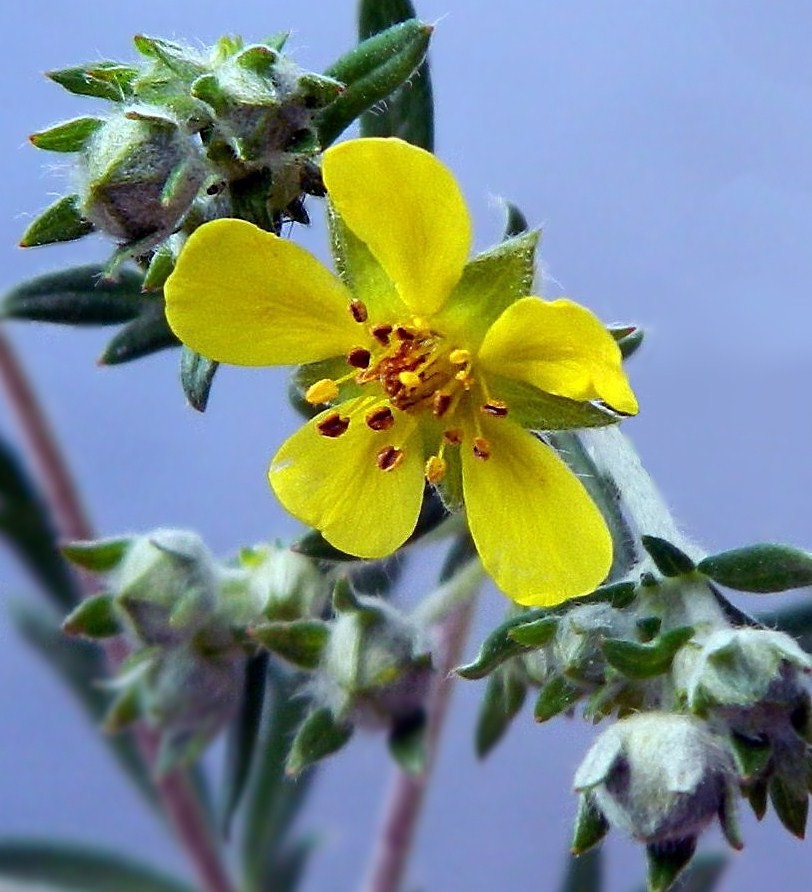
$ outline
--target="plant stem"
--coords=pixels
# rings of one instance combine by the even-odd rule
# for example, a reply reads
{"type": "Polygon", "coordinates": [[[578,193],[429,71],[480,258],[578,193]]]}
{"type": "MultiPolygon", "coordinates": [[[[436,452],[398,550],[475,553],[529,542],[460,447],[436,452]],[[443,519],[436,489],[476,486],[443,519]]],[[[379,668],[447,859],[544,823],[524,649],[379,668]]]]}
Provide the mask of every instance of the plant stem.
{"type": "MultiPolygon", "coordinates": [[[[7,337],[0,329],[0,379],[25,441],[47,503],[52,511],[59,534],[66,539],[94,539],[95,533],[83,506],[64,457],[37,397],[7,337]]],[[[233,887],[223,865],[217,845],[198,794],[192,787],[188,774],[178,771],[154,781],[165,813],[179,840],[196,871],[203,892],[232,892],[233,887]]],[[[136,729],[136,740],[147,765],[154,766],[158,747],[158,735],[144,724],[136,729]]],[[[114,639],[104,647],[111,675],[127,655],[127,647],[122,639],[114,639]]],[[[93,589],[92,583],[86,576],[84,585],[89,594],[93,589]]]]}
{"type": "MultiPolygon", "coordinates": [[[[475,594],[481,583],[481,575],[471,577],[472,589],[467,600],[454,608],[436,628],[437,673],[428,706],[427,763],[425,772],[420,775],[411,775],[398,771],[389,790],[378,837],[372,854],[365,892],[398,892],[402,884],[437,753],[440,734],[447,714],[454,680],[451,670],[460,663],[463,648],[474,612],[476,601],[475,594]]],[[[467,571],[463,566],[460,575],[467,571]]]]}

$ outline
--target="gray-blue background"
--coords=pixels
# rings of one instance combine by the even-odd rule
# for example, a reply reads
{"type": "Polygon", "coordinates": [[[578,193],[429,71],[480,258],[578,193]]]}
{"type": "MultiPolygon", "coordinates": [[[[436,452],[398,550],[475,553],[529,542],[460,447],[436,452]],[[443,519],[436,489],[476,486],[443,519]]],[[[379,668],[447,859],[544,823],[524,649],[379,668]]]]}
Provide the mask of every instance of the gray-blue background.
{"type": "MultiPolygon", "coordinates": [[[[741,0],[588,2],[584,0],[422,0],[419,12],[438,23],[432,53],[438,113],[438,154],[456,171],[475,215],[479,248],[498,239],[502,223],[494,196],[514,198],[545,232],[541,253],[550,282],[546,294],[565,293],[591,307],[607,322],[639,321],[650,331],[646,347],[630,368],[643,411],[626,427],[689,533],[713,549],[759,540],[784,540],[810,547],[810,351],[812,242],[812,9],[802,2],[741,0]]],[[[123,369],[96,369],[105,333],[16,326],[12,334],[32,370],[100,530],[106,535],[170,524],[197,527],[221,553],[274,534],[296,532],[263,484],[267,458],[295,421],[281,405],[285,377],[280,371],[223,369],[205,418],[186,408],[176,382],[176,355],[169,353],[123,369]]],[[[290,27],[297,61],[318,71],[353,42],[353,2],[216,3],[187,0],[101,3],[84,0],[29,0],[4,9],[0,85],[4,212],[0,221],[0,287],[61,265],[105,256],[99,243],[22,252],[14,247],[30,217],[68,187],[62,157],[37,152],[24,141],[28,133],[62,119],[91,112],[93,102],[71,97],[41,77],[41,70],[99,58],[131,58],[130,37],[139,32],[208,43],[224,32],[255,38],[290,27]]],[[[575,804],[569,791],[571,775],[595,731],[573,720],[536,728],[526,715],[487,763],[476,765],[469,741],[480,686],[460,683],[413,865],[413,882],[433,890],[554,890],[575,804]]],[[[5,620],[0,627],[0,834],[44,833],[122,847],[170,865],[182,865],[165,834],[142,809],[56,682],[24,649],[5,620]]],[[[306,889],[351,889],[361,873],[390,769],[376,738],[360,739],[327,766],[304,821],[325,832],[306,889]]],[[[769,818],[762,827],[745,815],[746,846],[724,882],[726,892],[808,884],[810,853],[769,818]]],[[[642,879],[642,852],[614,838],[608,846],[612,892],[627,892],[642,879]]],[[[27,591],[26,582],[4,552],[3,591],[27,591]]],[[[501,614],[502,598],[490,590],[475,639],[501,614]]],[[[321,229],[301,238],[323,254],[321,229]]]]}

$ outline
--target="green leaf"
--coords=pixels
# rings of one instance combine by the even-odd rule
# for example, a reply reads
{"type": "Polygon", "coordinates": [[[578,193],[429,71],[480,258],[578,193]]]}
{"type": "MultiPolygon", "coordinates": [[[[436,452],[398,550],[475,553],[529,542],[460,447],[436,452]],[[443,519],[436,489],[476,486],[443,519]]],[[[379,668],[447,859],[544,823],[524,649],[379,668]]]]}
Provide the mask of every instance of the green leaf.
{"type": "Polygon", "coordinates": [[[392,730],[388,738],[388,746],[390,754],[403,772],[413,775],[423,774],[426,770],[428,754],[427,749],[427,726],[425,714],[422,710],[405,720],[401,720],[392,730]]]}
{"type": "Polygon", "coordinates": [[[735,760],[739,776],[743,781],[748,782],[762,775],[767,768],[773,751],[771,743],[768,738],[756,739],[746,737],[735,732],[731,732],[729,739],[730,747],[735,760]]]}
{"type": "Polygon", "coordinates": [[[153,892],[193,892],[192,888],[150,866],[136,861],[127,856],[100,851],[86,846],[35,840],[0,840],[0,878],[24,883],[45,884],[56,892],[153,892]]]}
{"type": "Polygon", "coordinates": [[[116,568],[123,559],[133,540],[129,537],[121,537],[108,539],[84,541],[79,540],[62,545],[62,552],[68,560],[80,567],[95,573],[106,573],[116,568]]]}
{"type": "Polygon", "coordinates": [[[761,821],[766,814],[768,806],[768,785],[767,781],[760,780],[744,786],[743,793],[749,804],[757,820],[761,821]]]}
{"type": "Polygon", "coordinates": [[[629,678],[641,681],[668,672],[676,652],[693,637],[694,627],[686,626],[670,630],[649,643],[640,643],[618,638],[608,638],[604,640],[602,647],[604,655],[612,666],[629,678]]]}
{"type": "Polygon", "coordinates": [[[142,283],[142,290],[146,292],[160,292],[175,266],[175,254],[172,248],[164,241],[155,251],[150,261],[142,283]]]}
{"type": "Polygon", "coordinates": [[[286,765],[286,773],[290,776],[295,776],[316,762],[338,751],[348,742],[353,732],[352,726],[338,722],[328,708],[321,707],[311,712],[305,719],[292,742],[286,765]]]}
{"type": "Polygon", "coordinates": [[[168,69],[183,79],[191,80],[206,72],[206,67],[204,63],[196,58],[194,52],[180,44],[160,38],[156,38],[143,35],[136,35],[132,40],[138,52],[145,56],[158,60],[168,69]]]}
{"type": "Polygon", "coordinates": [[[687,839],[650,844],[646,847],[648,864],[648,886],[649,892],[667,892],[674,884],[682,872],[690,862],[696,848],[696,837],[687,839]]]}
{"type": "Polygon", "coordinates": [[[642,344],[644,339],[644,330],[636,326],[622,326],[620,327],[611,327],[607,330],[615,338],[624,360],[632,356],[642,344]]]}
{"type": "Polygon", "coordinates": [[[642,535],[641,542],[659,570],[665,577],[676,577],[692,573],[696,566],[690,557],[676,546],[664,539],[656,536],[642,535]]]}
{"type": "Polygon", "coordinates": [[[583,689],[568,680],[563,676],[556,676],[546,683],[542,688],[539,694],[535,705],[534,716],[537,722],[545,722],[567,710],[577,702],[585,693],[583,689]]]}
{"type": "Polygon", "coordinates": [[[72,153],[82,151],[95,132],[105,124],[104,120],[92,117],[81,117],[54,126],[46,130],[32,134],[29,138],[33,145],[40,149],[57,152],[72,153]]]}
{"type": "Polygon", "coordinates": [[[391,94],[408,81],[424,60],[433,29],[410,16],[409,19],[392,25],[368,38],[327,69],[324,74],[347,85],[345,91],[315,117],[321,146],[325,149],[358,117],[391,94]]]}
{"type": "Polygon", "coordinates": [[[588,792],[580,794],[571,847],[571,853],[576,856],[583,855],[591,850],[600,843],[610,830],[610,824],[595,803],[592,795],[588,792]]]}
{"type": "MultiPolygon", "coordinates": [[[[434,148],[434,102],[428,60],[424,58],[414,74],[402,79],[401,84],[386,102],[383,109],[366,112],[361,117],[361,136],[366,137],[379,137],[396,136],[431,152],[434,148]]],[[[359,9],[359,36],[363,41],[391,26],[415,18],[415,10],[411,0],[362,0],[359,9]]],[[[432,30],[431,26],[423,26],[425,30],[426,48],[432,30]]]]}
{"type": "Polygon", "coordinates": [[[113,597],[108,594],[98,594],[86,598],[77,605],[64,621],[62,627],[65,634],[91,639],[103,639],[120,634],[122,630],[116,611],[113,597]]]}
{"type": "Polygon", "coordinates": [[[773,593],[812,585],[812,554],[790,546],[775,544],[756,544],[712,555],[701,561],[698,566],[699,571],[720,584],[736,590],[757,593],[773,593]]]}
{"type": "Polygon", "coordinates": [[[482,704],[479,712],[476,729],[475,742],[477,756],[481,759],[488,755],[504,735],[513,720],[520,710],[526,698],[527,688],[523,678],[508,665],[497,668],[488,678],[482,704]]]}
{"type": "Polygon", "coordinates": [[[205,412],[207,405],[210,391],[219,363],[201,356],[183,345],[181,349],[181,384],[185,395],[191,407],[200,412],[205,412]]]}
{"type": "Polygon", "coordinates": [[[259,625],[251,630],[251,635],[262,645],[291,663],[299,669],[316,669],[319,663],[330,636],[330,627],[326,622],[315,619],[300,619],[287,622],[272,622],[259,625]]]}
{"type": "Polygon", "coordinates": [[[84,218],[80,210],[80,200],[78,195],[68,195],[60,199],[50,206],[35,219],[26,230],[19,244],[23,248],[36,247],[61,242],[76,240],[94,231],[95,227],[90,221],[84,218]]]}
{"type": "Polygon", "coordinates": [[[60,553],[57,543],[57,533],[48,507],[40,496],[34,483],[11,447],[0,437],[0,533],[40,584],[53,603],[62,611],[72,608],[82,597],[78,579],[60,553]]]}
{"type": "Polygon", "coordinates": [[[246,790],[258,742],[260,732],[268,671],[268,654],[260,653],[247,661],[239,715],[230,724],[227,735],[223,788],[222,827],[224,836],[228,838],[232,820],[246,790]]]}
{"type": "Polygon", "coordinates": [[[769,794],[770,800],[783,826],[792,834],[800,839],[804,839],[808,813],[808,792],[805,785],[797,785],[784,775],[776,774],[769,779],[769,794]]]}
{"type": "MultiPolygon", "coordinates": [[[[109,695],[99,686],[99,682],[108,676],[103,654],[96,645],[77,639],[66,638],[62,633],[58,620],[47,611],[27,603],[11,604],[11,616],[21,635],[45,660],[63,680],[76,697],[93,723],[98,724],[104,719],[110,700],[109,695]]],[[[129,733],[102,738],[136,787],[150,804],[156,805],[155,791],[139,751],[129,733]]]]}
{"type": "Polygon", "coordinates": [[[43,275],[18,285],[5,294],[0,305],[0,317],[74,325],[107,325],[130,321],[154,303],[154,298],[146,298],[142,293],[142,275],[132,270],[122,270],[116,279],[104,278],[102,266],[86,265],[43,275]]]}
{"type": "Polygon", "coordinates": [[[162,303],[149,309],[123,327],[108,343],[98,361],[100,365],[114,365],[132,361],[170,347],[178,346],[180,342],[169,327],[165,317],[164,307],[162,303]]]}
{"type": "Polygon", "coordinates": [[[559,624],[558,618],[554,616],[546,616],[517,626],[508,630],[508,636],[519,644],[529,648],[538,648],[547,645],[554,637],[559,624]]]}
{"type": "Polygon", "coordinates": [[[132,94],[131,85],[139,73],[137,68],[112,61],[102,61],[48,72],[46,76],[73,94],[90,96],[111,101],[126,101],[132,94]]]}
{"type": "Polygon", "coordinates": [[[601,848],[594,848],[582,855],[574,855],[570,857],[566,874],[561,887],[561,892],[601,892],[603,883],[602,852],[601,848]]]}

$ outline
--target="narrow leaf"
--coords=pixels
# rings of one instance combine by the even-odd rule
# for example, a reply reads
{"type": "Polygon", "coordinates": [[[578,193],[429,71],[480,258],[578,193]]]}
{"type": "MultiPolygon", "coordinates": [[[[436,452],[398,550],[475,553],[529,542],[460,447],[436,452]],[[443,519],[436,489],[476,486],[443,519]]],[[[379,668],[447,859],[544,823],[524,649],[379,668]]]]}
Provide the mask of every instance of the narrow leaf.
{"type": "Polygon", "coordinates": [[[166,348],[178,346],[180,342],[169,327],[165,317],[163,304],[155,307],[151,307],[137,318],[125,325],[108,343],[98,361],[102,365],[111,365],[120,364],[138,359],[166,348]]]}
{"type": "Polygon", "coordinates": [[[665,577],[675,577],[690,573],[696,568],[692,559],[676,546],[662,538],[643,534],[641,541],[644,547],[651,557],[657,567],[665,577]]]}
{"type": "Polygon", "coordinates": [[[33,145],[40,149],[57,152],[73,153],[81,151],[95,132],[105,124],[102,119],[91,117],[82,117],[56,125],[46,130],[32,134],[29,138],[33,145]]]}
{"type": "Polygon", "coordinates": [[[181,349],[181,359],[180,370],[181,384],[185,395],[191,407],[200,412],[204,412],[207,406],[210,390],[216,372],[219,366],[218,362],[206,358],[194,352],[184,345],[181,349]]]}
{"type": "Polygon", "coordinates": [[[476,729],[475,744],[477,756],[481,759],[488,755],[504,735],[513,720],[520,710],[526,698],[527,688],[522,678],[508,666],[500,667],[488,677],[482,704],[479,712],[476,729]]]}
{"type": "Polygon", "coordinates": [[[116,568],[123,559],[133,540],[128,537],[85,541],[79,540],[62,545],[62,552],[66,558],[78,566],[95,573],[106,573],[116,568]]]}
{"type": "Polygon", "coordinates": [[[120,634],[122,630],[115,608],[113,597],[108,594],[99,594],[86,598],[78,604],[65,620],[62,627],[65,634],[91,639],[102,639],[120,634]]]}
{"type": "Polygon", "coordinates": [[[58,200],[38,216],[25,231],[19,244],[24,248],[41,246],[61,242],[76,240],[94,231],[94,225],[82,215],[79,206],[79,195],[68,195],[58,200]]]}
{"type": "Polygon", "coordinates": [[[251,630],[252,636],[262,645],[291,663],[298,668],[307,669],[315,669],[319,663],[330,635],[329,624],[320,620],[299,619],[288,622],[272,622],[258,626],[251,630]]]}
{"type": "Polygon", "coordinates": [[[112,101],[124,101],[132,95],[131,85],[139,73],[137,68],[112,61],[102,61],[94,63],[47,72],[47,77],[74,94],[85,95],[112,101]]]}
{"type": "Polygon", "coordinates": [[[337,722],[329,708],[318,708],[307,716],[294,738],[286,764],[286,773],[291,776],[297,775],[307,767],[341,749],[348,741],[352,735],[352,726],[337,722]]]}
{"type": "Polygon", "coordinates": [[[508,630],[508,636],[515,641],[527,647],[536,648],[542,647],[549,643],[555,635],[559,622],[556,616],[547,616],[515,627],[508,630]]]}
{"type": "Polygon", "coordinates": [[[693,637],[694,631],[693,627],[680,627],[666,632],[650,643],[640,643],[623,639],[610,638],[603,641],[603,653],[610,664],[629,678],[641,680],[654,677],[668,671],[675,655],[679,649],[693,637]]]}
{"type": "Polygon", "coordinates": [[[556,676],[544,685],[539,694],[535,706],[534,715],[536,722],[545,722],[567,710],[579,700],[584,694],[583,689],[569,681],[563,676],[556,676]]]}
{"type": "Polygon", "coordinates": [[[699,571],[720,584],[736,590],[757,593],[772,593],[812,585],[812,554],[790,546],[769,543],[749,546],[724,552],[710,556],[701,561],[698,566],[699,571]]]}

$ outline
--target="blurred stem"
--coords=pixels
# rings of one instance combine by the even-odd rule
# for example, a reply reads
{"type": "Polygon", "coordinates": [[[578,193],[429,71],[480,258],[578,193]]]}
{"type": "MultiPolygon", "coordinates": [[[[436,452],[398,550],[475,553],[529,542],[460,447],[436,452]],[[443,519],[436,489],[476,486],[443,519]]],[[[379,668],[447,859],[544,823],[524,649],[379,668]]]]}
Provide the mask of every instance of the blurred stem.
{"type": "MultiPolygon", "coordinates": [[[[428,704],[427,767],[422,775],[409,775],[400,771],[396,774],[389,791],[372,857],[364,892],[398,892],[402,885],[437,754],[440,735],[448,711],[454,678],[450,671],[460,663],[463,649],[476,606],[476,594],[484,577],[480,573],[471,573],[473,546],[466,532],[449,552],[440,580],[441,584],[453,586],[456,576],[465,576],[469,584],[469,596],[450,611],[435,629],[437,662],[435,680],[428,704]]],[[[473,564],[479,563],[474,556],[473,564]]]]}
{"type": "MultiPolygon", "coordinates": [[[[95,532],[86,513],[65,460],[44,411],[16,354],[4,332],[0,328],[0,379],[32,460],[47,503],[53,514],[58,533],[64,539],[94,539],[95,532]]],[[[199,795],[194,789],[187,773],[178,771],[154,781],[164,811],[180,842],[196,871],[202,892],[233,892],[233,887],[222,863],[219,850],[199,795]]],[[[135,736],[145,763],[151,766],[155,764],[159,741],[156,732],[141,724],[136,730],[135,736]]],[[[119,638],[107,643],[104,649],[111,675],[127,655],[127,645],[119,638]]],[[[89,577],[84,577],[86,593],[91,593],[95,587],[89,577]]]]}

